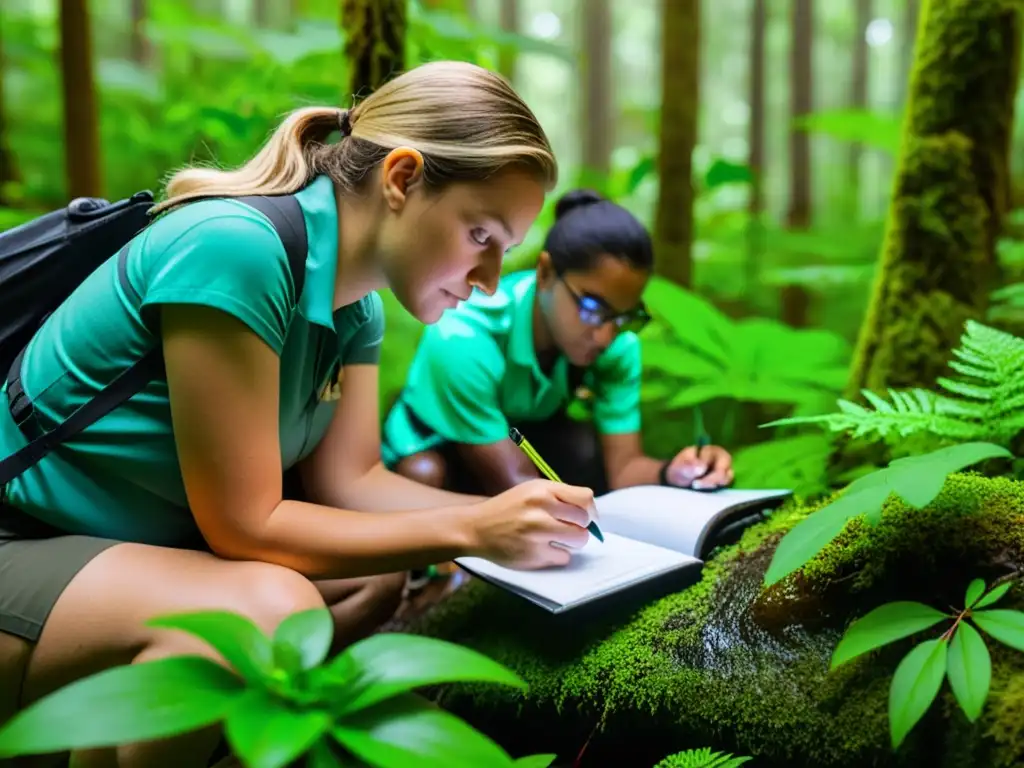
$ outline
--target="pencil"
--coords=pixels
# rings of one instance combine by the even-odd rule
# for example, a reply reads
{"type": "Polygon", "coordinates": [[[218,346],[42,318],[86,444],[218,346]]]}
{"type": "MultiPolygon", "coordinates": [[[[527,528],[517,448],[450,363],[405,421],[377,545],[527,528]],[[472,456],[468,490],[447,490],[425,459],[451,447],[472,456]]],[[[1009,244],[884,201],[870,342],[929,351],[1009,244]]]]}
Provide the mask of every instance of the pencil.
{"type": "MultiPolygon", "coordinates": [[[[559,477],[516,427],[511,427],[509,433],[510,438],[526,455],[543,475],[551,481],[561,483],[562,481],[559,477]]],[[[600,541],[604,541],[603,534],[595,521],[591,521],[586,528],[600,541]]]]}

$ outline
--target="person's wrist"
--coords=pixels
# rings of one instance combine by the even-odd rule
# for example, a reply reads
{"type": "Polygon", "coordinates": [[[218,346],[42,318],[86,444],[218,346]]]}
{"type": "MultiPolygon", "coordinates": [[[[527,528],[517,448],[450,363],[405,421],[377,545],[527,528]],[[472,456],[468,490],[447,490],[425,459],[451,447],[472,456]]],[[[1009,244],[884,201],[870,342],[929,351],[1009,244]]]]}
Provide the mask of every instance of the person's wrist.
{"type": "Polygon", "coordinates": [[[463,557],[478,556],[482,549],[482,541],[479,528],[479,521],[483,512],[483,505],[487,503],[487,498],[478,502],[457,507],[452,509],[452,519],[450,523],[451,545],[456,554],[452,557],[463,557]]]}
{"type": "Polygon", "coordinates": [[[662,464],[659,470],[658,479],[660,485],[665,486],[674,487],[674,484],[668,479],[668,471],[671,465],[671,460],[665,460],[662,464]]]}

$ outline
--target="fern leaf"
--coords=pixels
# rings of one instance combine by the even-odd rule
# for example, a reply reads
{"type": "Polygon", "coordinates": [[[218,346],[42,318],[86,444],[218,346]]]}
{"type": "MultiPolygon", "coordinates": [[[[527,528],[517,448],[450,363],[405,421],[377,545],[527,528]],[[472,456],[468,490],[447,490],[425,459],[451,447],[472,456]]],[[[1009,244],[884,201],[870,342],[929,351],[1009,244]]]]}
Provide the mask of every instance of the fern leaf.
{"type": "Polygon", "coordinates": [[[670,756],[658,763],[654,768],[735,768],[751,760],[749,756],[737,757],[725,752],[714,752],[709,748],[701,748],[683,751],[670,756]]]}

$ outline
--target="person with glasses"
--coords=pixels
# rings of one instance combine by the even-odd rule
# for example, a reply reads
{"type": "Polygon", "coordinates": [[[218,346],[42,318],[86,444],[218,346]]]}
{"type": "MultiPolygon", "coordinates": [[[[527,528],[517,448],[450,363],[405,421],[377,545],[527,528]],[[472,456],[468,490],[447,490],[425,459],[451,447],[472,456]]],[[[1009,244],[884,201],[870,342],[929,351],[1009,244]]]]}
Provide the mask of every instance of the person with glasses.
{"type": "Polygon", "coordinates": [[[565,482],[591,488],[597,494],[624,487],[651,483],[710,490],[732,483],[731,455],[719,446],[686,446],[668,461],[646,456],[642,450],[640,409],[641,353],[637,332],[650,320],[641,298],[653,268],[653,247],[648,231],[629,211],[589,190],[573,190],[560,199],[536,269],[505,275],[493,296],[477,292],[424,331],[401,393],[386,417],[383,430],[383,459],[397,473],[431,486],[470,493],[496,494],[539,475],[534,465],[509,437],[510,426],[518,428],[565,482]],[[579,400],[593,417],[585,421],[569,417],[566,407],[579,400]]]}

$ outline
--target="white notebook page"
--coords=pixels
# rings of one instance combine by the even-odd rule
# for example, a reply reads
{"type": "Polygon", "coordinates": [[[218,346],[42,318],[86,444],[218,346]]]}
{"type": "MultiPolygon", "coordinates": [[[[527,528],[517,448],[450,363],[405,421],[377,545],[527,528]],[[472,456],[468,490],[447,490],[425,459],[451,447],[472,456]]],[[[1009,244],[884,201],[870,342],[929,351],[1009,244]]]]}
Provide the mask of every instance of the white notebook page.
{"type": "Polygon", "coordinates": [[[456,562],[467,569],[516,588],[522,592],[530,593],[562,605],[569,605],[590,596],[619,588],[687,563],[698,563],[695,558],[661,547],[630,539],[604,531],[605,539],[603,543],[592,538],[581,550],[574,551],[570,564],[563,567],[529,571],[512,570],[483,559],[474,557],[458,558],[456,562]]]}
{"type": "Polygon", "coordinates": [[[710,493],[670,487],[649,485],[630,487],[602,495],[595,500],[599,515],[599,523],[603,532],[617,534],[693,555],[702,532],[712,518],[725,509],[752,501],[788,495],[789,490],[747,490],[725,489],[710,493]]]}

